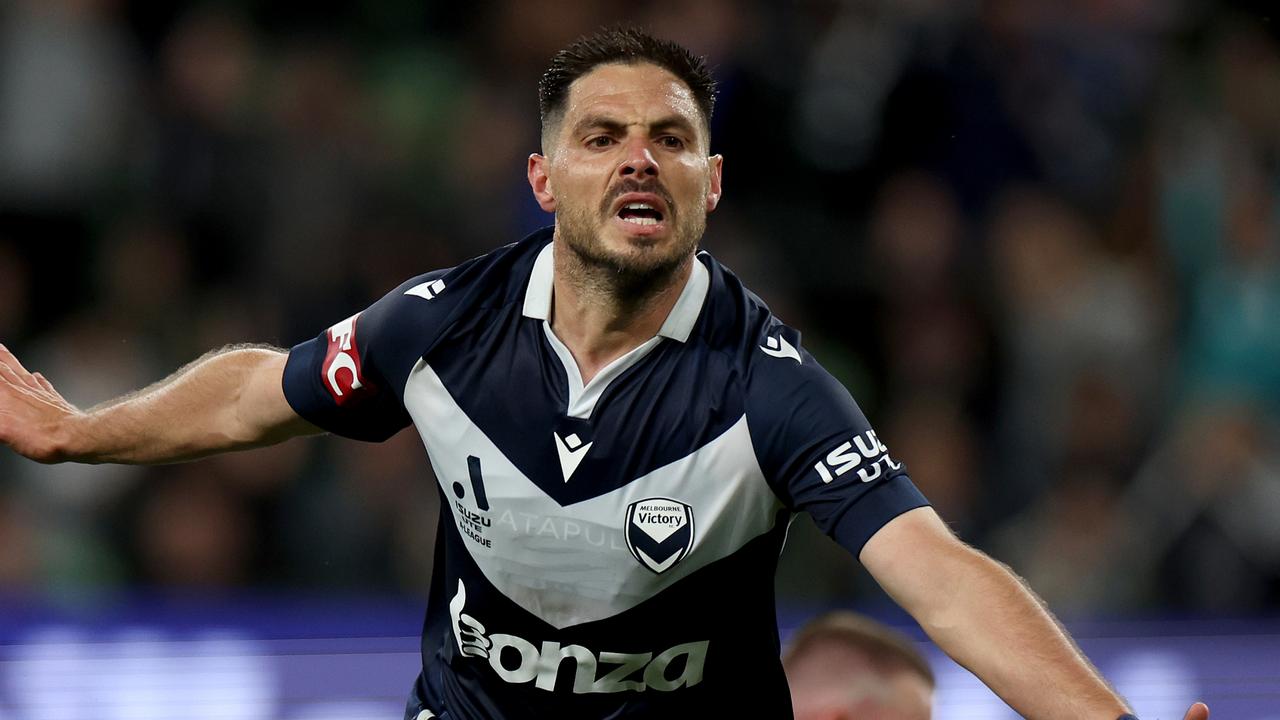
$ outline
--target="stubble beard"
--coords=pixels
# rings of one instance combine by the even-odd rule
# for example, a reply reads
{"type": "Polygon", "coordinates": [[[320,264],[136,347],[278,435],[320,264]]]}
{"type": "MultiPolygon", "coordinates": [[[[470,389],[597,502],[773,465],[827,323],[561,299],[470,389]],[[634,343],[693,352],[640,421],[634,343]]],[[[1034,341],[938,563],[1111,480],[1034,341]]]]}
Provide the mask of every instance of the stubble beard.
{"type": "Polygon", "coordinates": [[[594,213],[583,206],[563,206],[557,210],[557,233],[575,259],[570,264],[571,272],[583,286],[607,292],[621,302],[640,301],[668,287],[690,260],[705,230],[707,214],[697,212],[681,213],[665,190],[661,194],[667,202],[673,240],[667,249],[630,247],[627,251],[618,252],[606,247],[599,234],[604,224],[611,221],[610,209],[615,198],[624,192],[652,190],[626,185],[608,195],[594,213]]]}

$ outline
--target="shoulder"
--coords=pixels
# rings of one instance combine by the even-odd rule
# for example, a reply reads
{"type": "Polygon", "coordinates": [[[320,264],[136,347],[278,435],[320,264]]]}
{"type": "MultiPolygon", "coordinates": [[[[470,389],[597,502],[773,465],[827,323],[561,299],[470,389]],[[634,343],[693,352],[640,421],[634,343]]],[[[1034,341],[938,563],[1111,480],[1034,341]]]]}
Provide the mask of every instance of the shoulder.
{"type": "Polygon", "coordinates": [[[765,302],[742,284],[727,268],[704,256],[712,272],[712,288],[700,338],[727,358],[729,376],[736,379],[755,451],[767,478],[791,478],[804,467],[811,467],[814,453],[870,430],[869,423],[851,393],[806,349],[801,332],[773,314],[765,302]]]}
{"type": "Polygon", "coordinates": [[[405,281],[368,309],[361,319],[361,323],[376,324],[381,332],[394,334],[411,333],[418,337],[437,335],[467,315],[481,312],[488,308],[499,307],[520,302],[532,268],[541,249],[551,241],[551,228],[544,228],[519,241],[466,261],[456,266],[421,274],[405,281]]]}
{"type": "Polygon", "coordinates": [[[843,401],[848,399],[848,391],[806,350],[801,332],[776,316],[762,299],[748,288],[731,270],[704,252],[697,258],[707,265],[711,278],[706,312],[699,328],[699,338],[711,349],[727,355],[743,382],[749,403],[766,405],[780,399],[787,399],[789,404],[812,397],[825,398],[834,396],[843,401]]]}
{"type": "Polygon", "coordinates": [[[362,365],[399,388],[417,361],[458,328],[484,322],[489,309],[520,301],[533,264],[541,248],[550,242],[550,228],[521,240],[455,266],[418,275],[404,282],[363,311],[330,328],[327,334],[330,339],[339,339],[344,346],[356,345],[360,354],[362,365]]]}

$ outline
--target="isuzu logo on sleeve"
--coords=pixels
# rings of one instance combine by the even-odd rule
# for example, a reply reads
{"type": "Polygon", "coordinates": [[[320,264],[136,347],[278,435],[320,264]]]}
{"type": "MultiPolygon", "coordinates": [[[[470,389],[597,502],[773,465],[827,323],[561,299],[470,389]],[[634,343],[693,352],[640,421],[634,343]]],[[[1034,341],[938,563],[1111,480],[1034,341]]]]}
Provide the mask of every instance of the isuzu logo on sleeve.
{"type": "Polygon", "coordinates": [[[694,521],[691,507],[679,501],[667,498],[649,498],[629,504],[626,515],[625,539],[629,551],[643,566],[656,573],[662,573],[674,566],[689,553],[694,541],[694,521]]]}

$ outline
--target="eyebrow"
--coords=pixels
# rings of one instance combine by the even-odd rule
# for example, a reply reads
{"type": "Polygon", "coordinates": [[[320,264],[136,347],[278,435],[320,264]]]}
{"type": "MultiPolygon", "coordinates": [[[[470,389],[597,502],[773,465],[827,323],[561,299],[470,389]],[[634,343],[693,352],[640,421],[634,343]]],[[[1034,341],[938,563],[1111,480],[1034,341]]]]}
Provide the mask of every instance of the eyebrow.
{"type": "MultiPolygon", "coordinates": [[[[601,115],[592,115],[584,118],[574,126],[575,135],[581,134],[590,129],[598,128],[614,133],[620,133],[625,130],[627,124],[609,116],[601,115]]],[[[650,133],[674,129],[682,131],[691,135],[695,134],[695,128],[687,119],[679,115],[669,115],[650,124],[650,133]]]]}

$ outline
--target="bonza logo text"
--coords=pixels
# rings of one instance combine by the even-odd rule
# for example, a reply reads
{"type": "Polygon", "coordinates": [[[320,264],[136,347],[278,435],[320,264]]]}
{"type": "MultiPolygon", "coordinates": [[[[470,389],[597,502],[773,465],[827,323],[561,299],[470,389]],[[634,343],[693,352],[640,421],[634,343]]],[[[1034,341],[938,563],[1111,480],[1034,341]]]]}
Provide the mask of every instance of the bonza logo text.
{"type": "Polygon", "coordinates": [[[878,438],[874,430],[869,430],[848,441],[844,442],[829,452],[824,459],[815,464],[814,468],[824,483],[829,483],[857,467],[862,482],[870,482],[879,478],[887,470],[898,470],[902,465],[893,461],[888,454],[887,448],[878,438]],[[868,466],[860,467],[864,459],[872,461],[868,466]]]}
{"type": "Polygon", "coordinates": [[[671,647],[655,656],[652,652],[636,653],[596,652],[575,644],[563,646],[556,641],[543,641],[540,648],[520,637],[501,633],[488,633],[484,625],[463,610],[466,602],[466,585],[459,579],[457,592],[449,605],[454,637],[463,656],[487,659],[494,672],[507,683],[522,684],[532,681],[538,689],[554,691],[562,661],[570,657],[574,662],[573,694],[652,690],[667,691],[697,685],[702,679],[709,641],[690,642],[671,647]],[[673,665],[682,667],[674,679],[667,674],[673,665]],[[602,677],[597,677],[598,669],[616,665],[602,677]]]}

